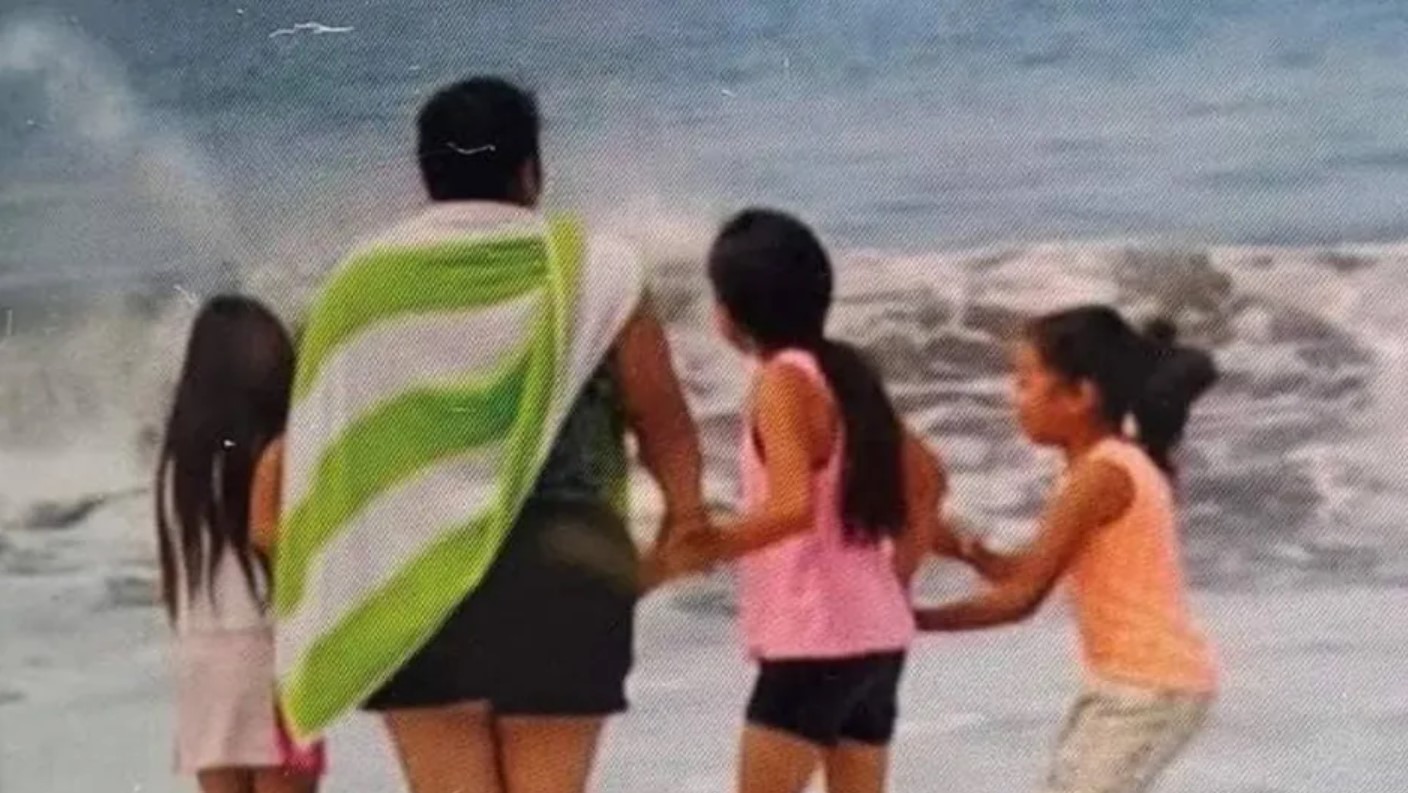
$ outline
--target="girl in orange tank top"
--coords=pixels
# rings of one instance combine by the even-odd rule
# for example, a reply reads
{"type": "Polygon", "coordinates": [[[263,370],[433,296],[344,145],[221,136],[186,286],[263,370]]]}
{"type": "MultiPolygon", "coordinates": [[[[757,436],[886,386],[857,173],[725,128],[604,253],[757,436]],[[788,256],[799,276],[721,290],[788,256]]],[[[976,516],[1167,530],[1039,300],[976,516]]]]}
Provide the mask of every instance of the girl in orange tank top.
{"type": "Polygon", "coordinates": [[[1014,402],[1022,430],[1033,443],[1062,450],[1068,463],[1064,478],[1048,504],[1041,531],[1029,549],[1010,558],[995,554],[968,537],[946,532],[935,549],[970,563],[992,584],[987,591],[958,603],[918,612],[921,631],[952,631],[1015,623],[1033,614],[1060,580],[1069,578],[1087,685],[1068,722],[1046,787],[1048,791],[1126,793],[1146,792],[1202,725],[1216,689],[1216,669],[1210,648],[1194,623],[1186,601],[1174,507],[1172,459],[1193,404],[1216,380],[1216,370],[1207,354],[1175,345],[1171,326],[1160,322],[1141,335],[1110,308],[1092,305],[1045,316],[1029,325],[1015,352],[1014,402]]]}

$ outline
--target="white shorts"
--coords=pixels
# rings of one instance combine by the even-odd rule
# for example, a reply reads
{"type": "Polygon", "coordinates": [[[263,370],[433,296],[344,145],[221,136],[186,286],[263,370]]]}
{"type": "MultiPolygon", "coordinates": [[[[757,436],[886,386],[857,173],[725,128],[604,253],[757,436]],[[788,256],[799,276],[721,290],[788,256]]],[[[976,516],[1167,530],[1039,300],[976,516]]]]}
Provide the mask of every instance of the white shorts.
{"type": "Polygon", "coordinates": [[[1211,708],[1212,696],[1156,690],[1103,681],[1090,683],[1072,709],[1063,729],[1046,788],[1047,793],[1143,793],[1150,790],[1161,774],[1201,729],[1211,708]]]}

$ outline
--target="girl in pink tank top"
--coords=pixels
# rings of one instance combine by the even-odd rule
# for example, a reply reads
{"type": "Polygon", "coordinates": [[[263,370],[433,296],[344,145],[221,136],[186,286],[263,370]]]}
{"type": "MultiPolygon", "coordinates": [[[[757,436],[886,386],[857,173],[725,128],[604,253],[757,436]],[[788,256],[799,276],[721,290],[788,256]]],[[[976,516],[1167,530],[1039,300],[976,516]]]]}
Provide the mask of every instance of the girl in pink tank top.
{"type": "Polygon", "coordinates": [[[667,555],[676,570],[696,570],[728,559],[739,561],[741,626],[748,650],[761,668],[747,713],[739,780],[745,793],[799,793],[823,764],[830,784],[841,774],[850,781],[843,790],[883,790],[897,711],[897,695],[905,654],[915,631],[908,584],[935,531],[943,478],[937,460],[903,428],[875,370],[855,350],[824,338],[824,328],[831,301],[832,272],[828,257],[813,232],[795,219],[772,211],[750,210],[726,223],[709,256],[721,330],[731,343],[759,361],[742,440],[743,517],[723,528],[680,535],[667,555]]]}
{"type": "Polygon", "coordinates": [[[1069,467],[1048,507],[1042,530],[1030,549],[1015,557],[998,557],[968,537],[941,539],[993,583],[989,591],[963,602],[919,612],[918,623],[926,631],[973,629],[1019,621],[1034,613],[1060,579],[1069,578],[1087,685],[1069,718],[1045,791],[1131,793],[1147,791],[1202,725],[1217,686],[1212,652],[1194,623],[1186,601],[1172,490],[1173,457],[1192,405],[1217,379],[1210,356],[1175,344],[1171,326],[1163,322],[1141,335],[1110,308],[1094,305],[1045,316],[1030,324],[1015,353],[1015,400],[1020,427],[1034,443],[1063,450],[1069,467]],[[1133,439],[1123,432],[1133,422],[1133,439]]]}

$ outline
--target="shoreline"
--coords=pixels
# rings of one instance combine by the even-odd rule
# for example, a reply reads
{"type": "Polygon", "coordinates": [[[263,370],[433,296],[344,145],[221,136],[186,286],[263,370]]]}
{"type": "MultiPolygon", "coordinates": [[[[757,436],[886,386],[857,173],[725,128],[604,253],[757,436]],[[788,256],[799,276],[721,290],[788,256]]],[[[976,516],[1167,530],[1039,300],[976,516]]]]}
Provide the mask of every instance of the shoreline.
{"type": "MultiPolygon", "coordinates": [[[[1408,624],[1369,623],[1365,616],[1408,610],[1408,591],[1347,587],[1335,590],[1281,593],[1274,599],[1248,594],[1195,592],[1194,606],[1218,647],[1224,666],[1223,692],[1210,728],[1169,777],[1166,793],[1388,790],[1408,787],[1397,738],[1408,725],[1408,692],[1396,683],[1401,649],[1408,641],[1408,624]]],[[[20,624],[20,645],[5,653],[5,689],[20,698],[0,696],[0,789],[8,793],[88,793],[97,790],[173,793],[191,786],[170,771],[172,703],[166,664],[166,627],[154,608],[93,608],[100,587],[92,581],[20,624]],[[81,763],[73,762],[76,735],[102,736],[83,745],[81,763]]],[[[920,641],[913,650],[904,686],[893,790],[1035,790],[1052,740],[1079,682],[1062,609],[1052,607],[1024,626],[920,641]]],[[[639,611],[637,665],[630,682],[632,710],[609,728],[593,791],[719,791],[731,786],[736,736],[751,680],[751,668],[736,640],[732,619],[669,590],[647,600],[639,611]]],[[[371,717],[359,714],[333,731],[327,791],[378,793],[402,789],[385,737],[371,717]]]]}

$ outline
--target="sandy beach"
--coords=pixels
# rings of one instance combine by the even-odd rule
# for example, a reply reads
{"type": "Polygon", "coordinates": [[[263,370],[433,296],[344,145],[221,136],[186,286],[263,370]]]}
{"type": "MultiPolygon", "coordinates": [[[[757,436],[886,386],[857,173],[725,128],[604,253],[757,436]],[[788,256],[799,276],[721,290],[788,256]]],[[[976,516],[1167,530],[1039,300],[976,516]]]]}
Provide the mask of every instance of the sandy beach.
{"type": "MultiPolygon", "coordinates": [[[[193,789],[170,771],[172,703],[166,665],[167,630],[139,574],[146,527],[137,523],[144,504],[130,500],[99,512],[81,525],[6,551],[11,568],[0,607],[6,637],[0,648],[0,790],[4,793],[166,793],[193,789]],[[15,577],[15,556],[25,554],[44,569],[15,577]]],[[[1339,587],[1290,592],[1196,595],[1195,606],[1218,643],[1226,672],[1224,693],[1210,728],[1172,774],[1160,793],[1363,793],[1408,789],[1403,736],[1408,728],[1408,691],[1401,683],[1401,650],[1408,642],[1408,589],[1339,587]]],[[[1029,625],[987,633],[924,640],[914,652],[905,683],[893,789],[897,791],[1034,791],[1051,742],[1077,684],[1070,631],[1058,603],[1029,625]]],[[[633,710],[610,729],[594,789],[606,793],[723,791],[731,787],[736,733],[752,677],[723,606],[727,594],[718,581],[704,581],[656,594],[641,609],[637,666],[631,682],[633,710]]],[[[331,767],[325,790],[341,793],[380,793],[402,789],[382,731],[373,719],[358,715],[331,735],[331,767]]],[[[937,569],[926,588],[939,595],[967,585],[957,571],[937,569]]]]}

